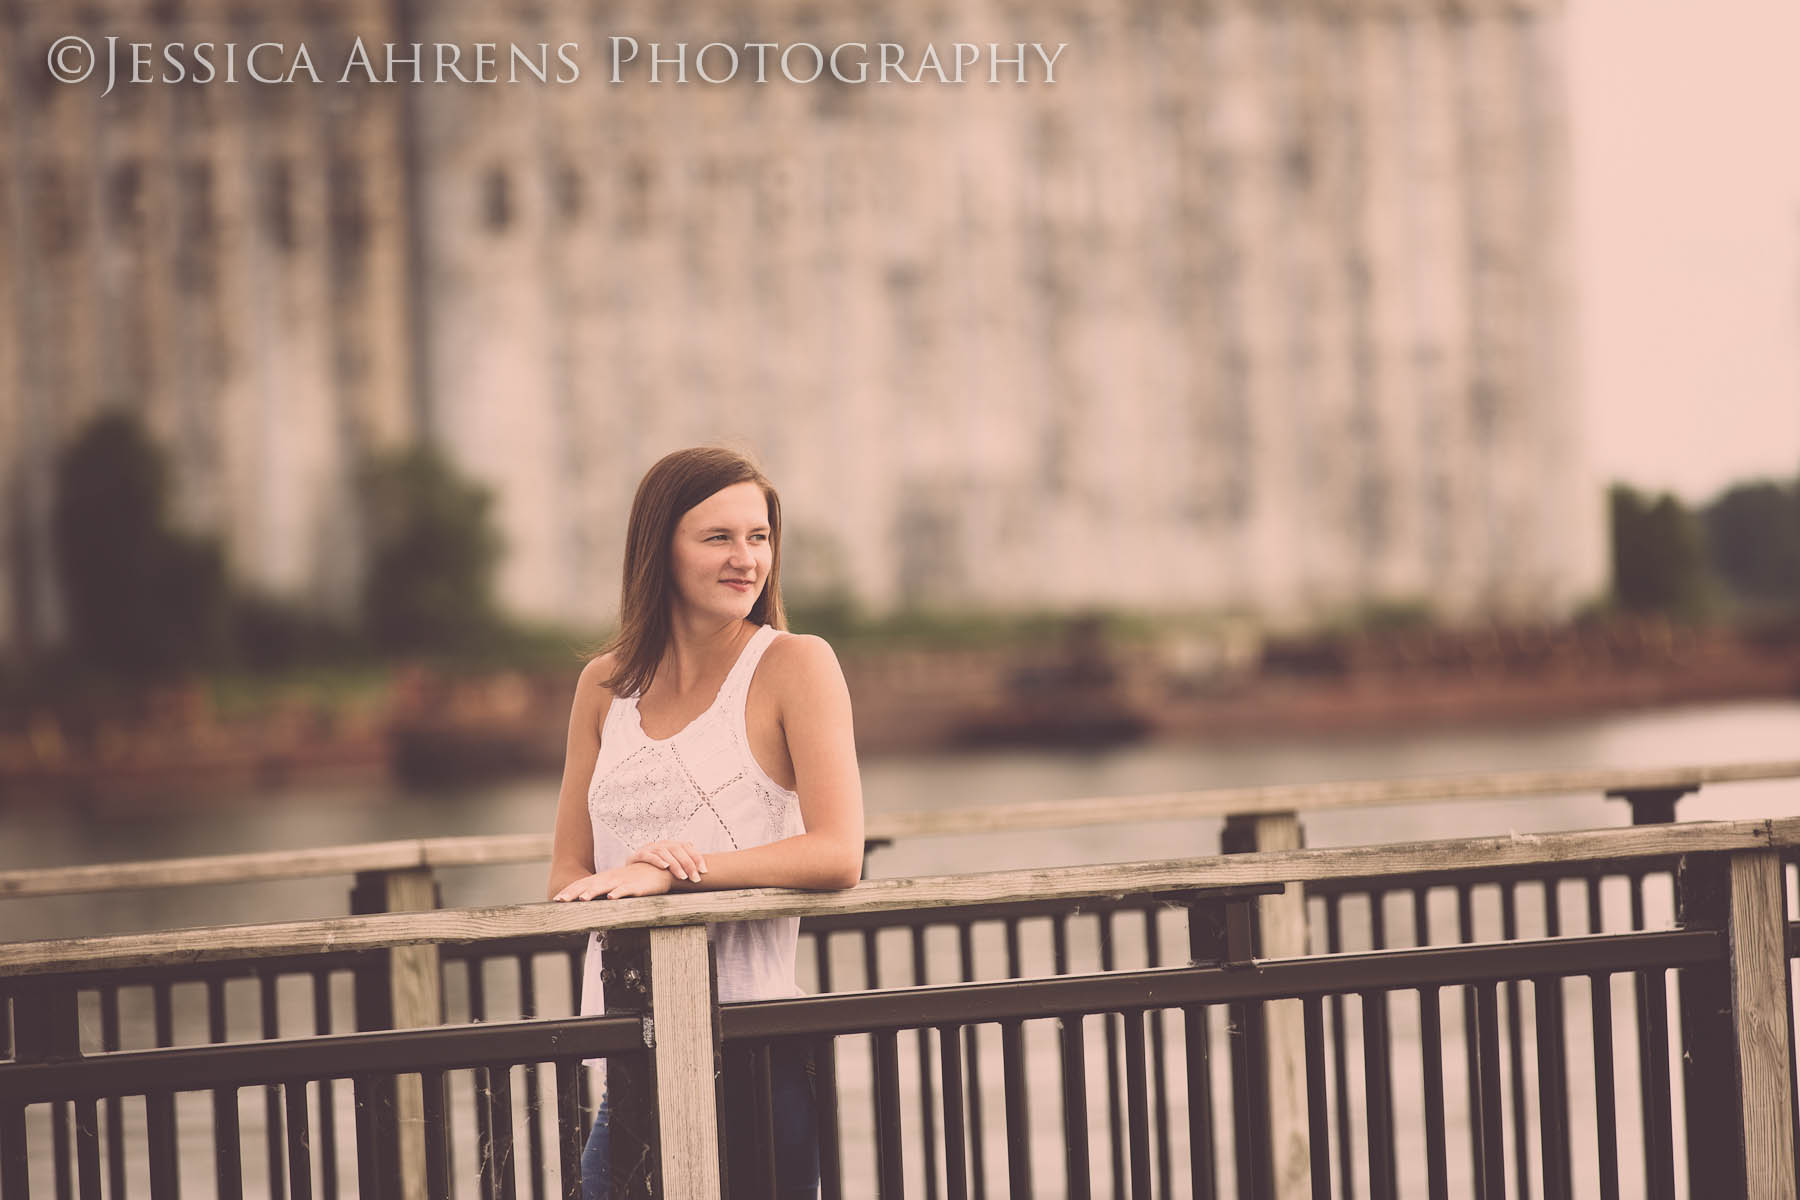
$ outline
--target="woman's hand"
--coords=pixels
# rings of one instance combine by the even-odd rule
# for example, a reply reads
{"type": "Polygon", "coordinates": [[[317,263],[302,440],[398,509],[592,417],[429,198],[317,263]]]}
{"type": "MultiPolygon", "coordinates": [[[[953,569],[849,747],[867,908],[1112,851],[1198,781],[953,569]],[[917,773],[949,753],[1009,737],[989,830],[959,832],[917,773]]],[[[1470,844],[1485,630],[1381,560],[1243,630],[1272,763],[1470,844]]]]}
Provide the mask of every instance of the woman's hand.
{"type": "Polygon", "coordinates": [[[623,866],[595,873],[576,880],[562,889],[551,898],[555,901],[582,901],[600,898],[614,899],[635,896],[649,896],[667,893],[672,889],[674,880],[669,871],[646,862],[630,862],[623,866]]]}
{"type": "Polygon", "coordinates": [[[647,863],[672,873],[677,880],[698,882],[707,869],[705,857],[690,842],[663,840],[648,843],[636,850],[628,859],[628,863],[647,863]]]}

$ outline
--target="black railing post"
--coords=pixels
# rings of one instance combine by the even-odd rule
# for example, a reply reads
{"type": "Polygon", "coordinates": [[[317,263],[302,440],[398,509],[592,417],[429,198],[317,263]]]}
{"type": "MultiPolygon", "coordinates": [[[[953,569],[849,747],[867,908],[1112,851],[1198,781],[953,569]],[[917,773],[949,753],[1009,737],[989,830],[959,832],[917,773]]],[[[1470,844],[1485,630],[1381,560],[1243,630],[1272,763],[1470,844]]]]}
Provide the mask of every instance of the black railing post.
{"type": "MultiPolygon", "coordinates": [[[[1232,1007],[1243,1015],[1243,1038],[1232,1037],[1234,1055],[1241,1044],[1248,1061],[1234,1065],[1233,1079],[1244,1079],[1244,1095],[1234,1094],[1234,1107],[1250,1103],[1259,1129],[1258,1168],[1265,1180],[1253,1194],[1282,1200],[1307,1194],[1311,1175],[1302,1005],[1296,1000],[1284,1000],[1232,1007]]],[[[1299,884],[1291,884],[1278,893],[1259,897],[1246,905],[1253,918],[1253,954],[1263,958],[1300,958],[1308,952],[1304,892],[1299,884]]],[[[1304,841],[1298,816],[1294,811],[1229,815],[1221,834],[1221,850],[1228,854],[1300,849],[1304,841]]]]}
{"type": "Polygon", "coordinates": [[[1677,871],[1678,917],[1684,928],[1718,929],[1727,944],[1723,968],[1687,968],[1681,973],[1680,1012],[1690,1195],[1794,1196],[1794,1151],[1790,1103],[1792,1059],[1786,1035],[1790,1007],[1781,864],[1775,851],[1683,856],[1677,871]]]}
{"type": "MultiPolygon", "coordinates": [[[[611,1194],[621,1200],[645,1200],[657,1194],[655,1179],[660,1153],[657,1125],[655,1076],[647,1055],[611,1055],[604,1064],[605,1080],[601,1093],[608,1120],[608,1153],[611,1194]]],[[[647,1047],[655,1044],[650,988],[649,930],[610,930],[603,936],[602,981],[605,1011],[610,1014],[636,1014],[643,1020],[647,1047]]]]}
{"type": "Polygon", "coordinates": [[[725,1193],[725,1147],[720,1120],[722,1108],[721,1050],[715,964],[705,925],[606,931],[602,961],[603,1004],[608,1014],[634,1013],[642,1017],[647,1054],[611,1055],[606,1068],[605,1103],[608,1111],[611,1196],[626,1200],[668,1197],[672,1200],[714,1200],[725,1193]]]}
{"type": "MultiPolygon", "coordinates": [[[[1228,1054],[1231,1066],[1233,1139],[1238,1200],[1259,1200],[1272,1195],[1273,1162],[1269,1133],[1266,1071],[1257,1068],[1267,1060],[1258,1052],[1264,1035],[1258,1002],[1234,1002],[1227,1005],[1228,1054]]],[[[1254,970],[1254,898],[1212,898],[1187,901],[1190,957],[1194,964],[1218,963],[1254,970]]]]}
{"type": "Polygon", "coordinates": [[[1663,824],[1672,823],[1676,820],[1676,804],[1684,796],[1698,790],[1698,785],[1683,787],[1655,788],[1632,788],[1609,790],[1605,794],[1608,799],[1624,799],[1631,807],[1633,825],[1663,824]]]}
{"type": "MultiPolygon", "coordinates": [[[[367,1031],[427,1027],[442,1024],[441,967],[437,945],[397,947],[374,954],[354,972],[354,1008],[357,1030],[367,1031]]],[[[418,1079],[373,1079],[363,1094],[373,1110],[361,1127],[379,1140],[383,1194],[406,1200],[424,1200],[426,1188],[423,1100],[418,1079]]],[[[351,915],[430,910],[441,907],[441,893],[429,867],[400,870],[359,872],[350,895],[351,915]]],[[[472,961],[469,969],[480,970],[479,961],[472,961]]]]}

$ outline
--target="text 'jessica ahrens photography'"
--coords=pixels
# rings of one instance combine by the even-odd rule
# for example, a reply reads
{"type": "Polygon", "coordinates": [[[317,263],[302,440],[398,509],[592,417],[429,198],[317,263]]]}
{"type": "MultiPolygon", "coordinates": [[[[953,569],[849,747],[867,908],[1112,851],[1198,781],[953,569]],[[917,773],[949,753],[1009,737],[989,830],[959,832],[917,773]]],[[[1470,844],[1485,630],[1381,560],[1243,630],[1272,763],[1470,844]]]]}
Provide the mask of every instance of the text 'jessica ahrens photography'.
{"type": "MultiPolygon", "coordinates": [[[[53,80],[72,85],[103,77],[105,96],[121,85],[226,84],[575,84],[584,77],[584,50],[580,43],[367,43],[360,37],[333,55],[317,54],[302,42],[129,41],[114,35],[93,39],[71,33],[51,43],[44,58],[53,80]]],[[[912,47],[896,42],[843,42],[825,46],[809,42],[644,41],[628,36],[608,37],[601,65],[608,84],[725,84],[734,82],[810,84],[823,81],[847,84],[1055,84],[1055,69],[1068,44],[955,42],[912,47]]]]}

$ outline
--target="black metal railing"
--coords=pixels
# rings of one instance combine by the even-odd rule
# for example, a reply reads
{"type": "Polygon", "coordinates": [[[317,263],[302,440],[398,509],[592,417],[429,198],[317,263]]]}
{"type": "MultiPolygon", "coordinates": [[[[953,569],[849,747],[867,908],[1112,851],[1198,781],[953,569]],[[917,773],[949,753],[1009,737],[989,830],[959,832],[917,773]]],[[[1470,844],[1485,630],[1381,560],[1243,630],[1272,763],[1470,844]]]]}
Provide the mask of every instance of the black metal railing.
{"type": "MultiPolygon", "coordinates": [[[[1307,863],[1260,873],[1304,885],[1305,950],[1272,959],[1258,940],[1280,884],[1121,896],[1107,889],[1052,899],[856,910],[805,917],[805,955],[822,995],[718,1008],[719,1051],[726,1061],[752,1064],[774,1038],[811,1039],[819,1069],[826,1196],[1289,1196],[1296,1185],[1316,1196],[1703,1196],[1691,1181],[1722,1153],[1718,1122],[1733,1097],[1711,1064],[1733,1061],[1732,922],[1690,877],[1727,861],[1707,835],[1767,849],[1766,826],[1670,828],[1667,843],[1702,847],[1684,859],[1664,854],[1565,862],[1552,835],[1509,864],[1418,870],[1434,857],[1410,846],[1411,871],[1350,876],[1307,863]]],[[[394,948],[28,976],[2,982],[12,1014],[0,1084],[5,1195],[120,1194],[146,1179],[154,1195],[211,1173],[222,1194],[382,1194],[402,1176],[438,1195],[568,1194],[570,1149],[584,1133],[583,1056],[653,1053],[643,998],[598,1021],[574,1019],[580,942],[561,934],[470,937],[432,947],[440,1027],[349,1035],[369,996],[389,991],[394,948]],[[124,1035],[147,1022],[153,1048],[124,1035]]],[[[1790,960],[1800,937],[1776,875],[1770,911],[1787,923],[1790,960]]],[[[1189,872],[1195,884],[1228,864],[1214,860],[1189,872]]]]}

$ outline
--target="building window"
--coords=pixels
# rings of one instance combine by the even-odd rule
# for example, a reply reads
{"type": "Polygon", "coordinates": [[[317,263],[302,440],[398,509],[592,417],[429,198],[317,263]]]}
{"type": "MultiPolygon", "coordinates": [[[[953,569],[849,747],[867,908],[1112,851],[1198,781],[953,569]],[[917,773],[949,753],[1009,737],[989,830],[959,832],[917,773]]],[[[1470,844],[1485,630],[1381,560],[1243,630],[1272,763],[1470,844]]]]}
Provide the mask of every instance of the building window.
{"type": "Polygon", "coordinates": [[[506,229],[513,219],[513,204],[509,178],[502,167],[496,166],[488,171],[483,179],[482,196],[483,222],[489,231],[497,233],[506,229]]]}
{"type": "Polygon", "coordinates": [[[293,171],[288,161],[277,159],[266,164],[262,174],[262,213],[266,234],[271,242],[281,250],[292,251],[297,245],[297,232],[293,200],[293,171]]]}

